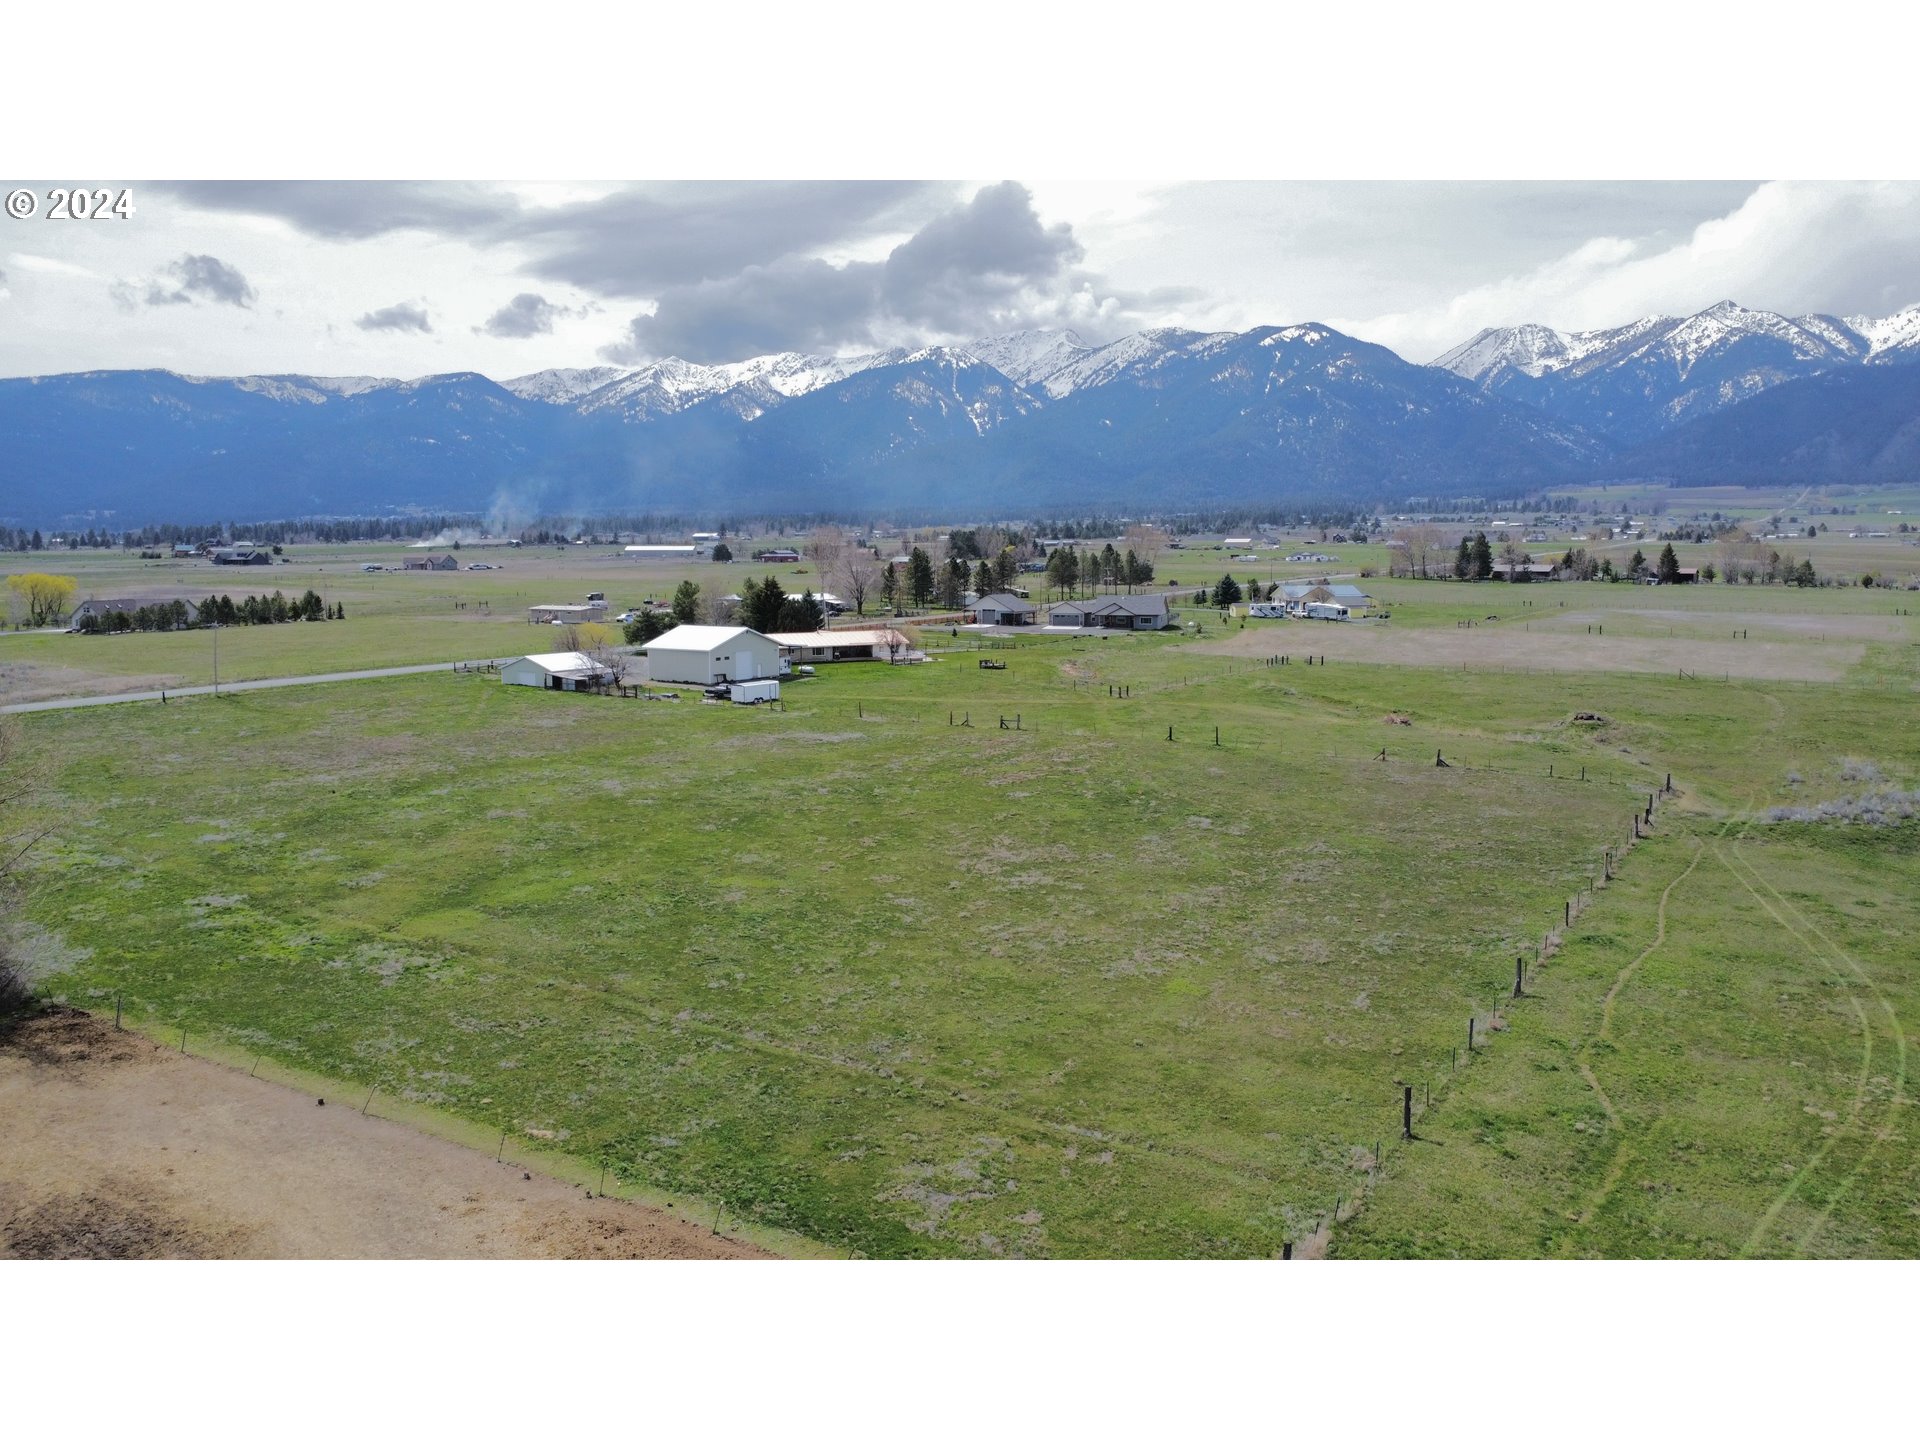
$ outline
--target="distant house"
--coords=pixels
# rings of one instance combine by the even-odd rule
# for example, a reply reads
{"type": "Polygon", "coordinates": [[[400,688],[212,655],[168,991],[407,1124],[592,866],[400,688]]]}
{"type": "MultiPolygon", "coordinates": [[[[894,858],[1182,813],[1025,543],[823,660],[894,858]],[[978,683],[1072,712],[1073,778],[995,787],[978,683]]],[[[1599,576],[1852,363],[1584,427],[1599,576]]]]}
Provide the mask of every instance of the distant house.
{"type": "Polygon", "coordinates": [[[1317,552],[1294,552],[1285,557],[1289,563],[1303,563],[1330,564],[1334,563],[1333,557],[1317,552]]]}
{"type": "Polygon", "coordinates": [[[743,626],[683,625],[672,628],[639,648],[648,661],[648,678],[654,682],[702,685],[735,680],[779,679],[784,666],[781,644],[769,636],[743,626]]]}
{"type": "Polygon", "coordinates": [[[578,652],[556,652],[524,656],[501,665],[502,683],[547,689],[572,691],[596,688],[613,679],[612,670],[589,656],[578,652]]]}
{"type": "Polygon", "coordinates": [[[643,545],[638,544],[624,546],[622,553],[625,558],[638,561],[664,561],[697,559],[711,550],[710,546],[703,547],[693,544],[655,545],[643,545]]]}
{"type": "Polygon", "coordinates": [[[198,553],[197,546],[185,543],[177,543],[171,546],[173,558],[191,558],[198,553]]]}
{"type": "Polygon", "coordinates": [[[902,632],[890,628],[850,629],[807,632],[777,632],[766,637],[779,645],[789,661],[799,664],[813,664],[868,660],[905,658],[912,646],[902,632]]]}
{"type": "MultiPolygon", "coordinates": [[[[172,606],[175,597],[129,597],[110,599],[89,599],[78,604],[71,613],[69,628],[77,630],[88,616],[102,617],[117,613],[130,615],[143,608],[151,609],[162,606],[172,606]]],[[[197,624],[198,608],[193,601],[180,601],[184,605],[187,625],[197,624]]]]}
{"type": "Polygon", "coordinates": [[[1287,582],[1280,584],[1275,602],[1285,605],[1285,614],[1295,617],[1303,616],[1311,606],[1338,606],[1350,612],[1372,608],[1372,597],[1358,587],[1351,584],[1320,582],[1287,582]]]}
{"type": "Polygon", "coordinates": [[[459,569],[459,562],[453,554],[441,554],[439,555],[411,556],[405,558],[403,568],[409,571],[427,570],[436,571],[455,571],[459,569]]]}
{"type": "Polygon", "coordinates": [[[1057,628],[1094,628],[1140,630],[1162,630],[1172,625],[1172,615],[1163,594],[1100,597],[1092,600],[1055,603],[1050,609],[1048,625],[1057,628]]]}
{"type": "Polygon", "coordinates": [[[267,548],[242,543],[214,548],[210,555],[215,564],[270,565],[272,561],[271,553],[267,548]]]}
{"type": "Polygon", "coordinates": [[[1020,626],[1033,624],[1038,613],[1037,607],[1015,595],[1005,592],[995,592],[978,598],[971,607],[977,623],[984,625],[999,625],[1020,626]]]}
{"type": "Polygon", "coordinates": [[[755,558],[764,563],[795,563],[802,559],[798,551],[790,549],[769,549],[759,552],[755,558]]]}
{"type": "Polygon", "coordinates": [[[602,599],[592,599],[582,604],[548,604],[529,607],[528,616],[530,624],[549,624],[557,621],[564,624],[588,623],[605,619],[608,609],[606,601],[602,599]]]}
{"type": "Polygon", "coordinates": [[[1494,562],[1491,578],[1495,580],[1528,581],[1550,580],[1556,575],[1556,568],[1553,564],[1494,562]]]}

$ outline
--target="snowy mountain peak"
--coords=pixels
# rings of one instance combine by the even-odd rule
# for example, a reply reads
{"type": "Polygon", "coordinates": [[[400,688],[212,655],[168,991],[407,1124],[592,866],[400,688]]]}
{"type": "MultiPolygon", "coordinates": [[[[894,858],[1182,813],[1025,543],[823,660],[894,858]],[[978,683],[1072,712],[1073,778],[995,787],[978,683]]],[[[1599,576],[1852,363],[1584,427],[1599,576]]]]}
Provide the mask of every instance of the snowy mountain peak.
{"type": "Polygon", "coordinates": [[[1052,378],[1092,351],[1073,331],[1037,329],[975,340],[961,347],[967,353],[998,370],[1023,388],[1042,387],[1052,378]]]}
{"type": "Polygon", "coordinates": [[[1847,316],[1844,323],[1867,343],[1869,359],[1876,361],[1920,358],[1920,305],[1915,305],[1884,318],[1875,319],[1864,316],[1847,316]]]}
{"type": "Polygon", "coordinates": [[[620,367],[602,366],[582,369],[554,369],[537,372],[502,381],[502,387],[521,398],[559,405],[574,403],[593,391],[631,373],[620,367]]]}

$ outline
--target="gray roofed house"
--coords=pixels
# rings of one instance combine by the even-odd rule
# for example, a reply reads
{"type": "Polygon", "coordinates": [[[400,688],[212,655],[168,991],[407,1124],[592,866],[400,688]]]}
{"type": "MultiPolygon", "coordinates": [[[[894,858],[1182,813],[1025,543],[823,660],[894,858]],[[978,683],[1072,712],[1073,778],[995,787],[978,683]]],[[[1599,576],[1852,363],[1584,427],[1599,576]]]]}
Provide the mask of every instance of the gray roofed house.
{"type": "Polygon", "coordinates": [[[1099,597],[1090,600],[1059,602],[1051,607],[1048,624],[1056,628],[1098,628],[1140,630],[1157,630],[1169,628],[1173,618],[1164,594],[1151,594],[1099,597]]]}
{"type": "Polygon", "coordinates": [[[1036,606],[1008,592],[995,592],[981,597],[971,605],[977,623],[985,625],[1032,625],[1038,612],[1036,606]]]}

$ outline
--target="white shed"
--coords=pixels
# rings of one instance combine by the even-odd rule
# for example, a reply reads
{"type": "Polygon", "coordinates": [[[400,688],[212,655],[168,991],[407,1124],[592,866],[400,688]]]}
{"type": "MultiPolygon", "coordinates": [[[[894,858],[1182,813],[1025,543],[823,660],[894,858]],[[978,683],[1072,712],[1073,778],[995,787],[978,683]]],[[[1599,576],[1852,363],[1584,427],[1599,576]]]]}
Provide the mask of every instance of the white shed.
{"type": "Polygon", "coordinates": [[[611,680],[613,672],[586,654],[575,652],[556,652],[519,657],[500,666],[503,683],[539,688],[571,690],[590,687],[597,682],[611,680]]]}
{"type": "Polygon", "coordinates": [[[722,681],[777,679],[782,673],[781,647],[776,641],[752,629],[734,626],[678,625],[640,647],[648,662],[648,679],[654,682],[705,685],[722,681]]]}

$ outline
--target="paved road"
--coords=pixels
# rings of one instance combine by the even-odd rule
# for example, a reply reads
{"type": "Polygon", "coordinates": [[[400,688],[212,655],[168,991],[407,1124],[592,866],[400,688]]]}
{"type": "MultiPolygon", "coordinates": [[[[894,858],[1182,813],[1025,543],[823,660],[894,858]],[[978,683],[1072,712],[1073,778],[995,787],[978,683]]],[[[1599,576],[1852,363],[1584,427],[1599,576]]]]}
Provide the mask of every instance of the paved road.
{"type": "MultiPolygon", "coordinates": [[[[452,671],[457,668],[457,663],[438,663],[300,676],[271,678],[222,683],[220,692],[239,691],[452,671]]],[[[98,696],[82,696],[6,705],[0,705],[0,713],[18,713],[76,708],[122,703],[160,700],[163,692],[158,689],[98,696]]],[[[212,685],[202,685],[165,690],[164,695],[169,699],[215,693],[212,685]]],[[[490,662],[472,661],[458,664],[484,664],[490,662]]]]}

